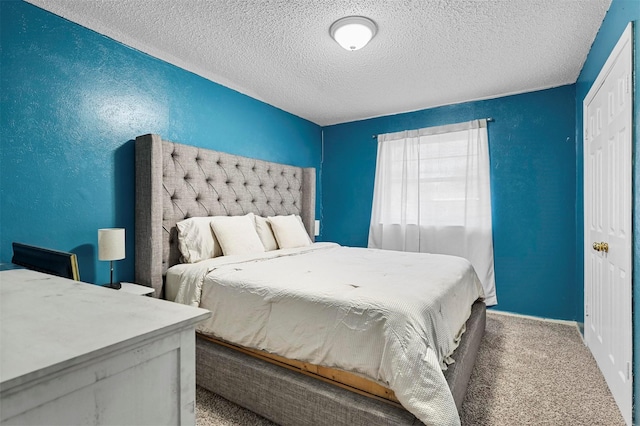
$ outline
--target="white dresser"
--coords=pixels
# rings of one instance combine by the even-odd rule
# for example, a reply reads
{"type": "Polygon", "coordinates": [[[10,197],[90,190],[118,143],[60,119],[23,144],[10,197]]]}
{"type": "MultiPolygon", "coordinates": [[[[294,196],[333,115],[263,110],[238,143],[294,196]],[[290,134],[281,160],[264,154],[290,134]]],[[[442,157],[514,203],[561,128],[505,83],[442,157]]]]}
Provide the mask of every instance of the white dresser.
{"type": "Polygon", "coordinates": [[[195,425],[195,324],[211,315],[209,311],[56,277],[28,270],[0,271],[0,423],[5,424],[90,425],[195,425]]]}

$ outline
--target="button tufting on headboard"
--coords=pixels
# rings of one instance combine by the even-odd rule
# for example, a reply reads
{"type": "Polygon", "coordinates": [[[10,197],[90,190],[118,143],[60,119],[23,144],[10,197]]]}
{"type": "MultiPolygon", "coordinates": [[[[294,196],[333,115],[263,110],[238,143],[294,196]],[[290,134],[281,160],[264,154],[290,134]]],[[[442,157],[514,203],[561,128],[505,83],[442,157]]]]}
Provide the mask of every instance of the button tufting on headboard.
{"type": "Polygon", "coordinates": [[[300,214],[309,233],[313,235],[313,222],[315,214],[315,170],[296,167],[242,157],[211,150],[164,141],[157,135],[145,135],[136,138],[136,280],[143,284],[152,285],[160,296],[162,288],[162,276],[168,267],[179,261],[176,222],[192,216],[241,215],[250,212],[260,215],[300,214]]]}

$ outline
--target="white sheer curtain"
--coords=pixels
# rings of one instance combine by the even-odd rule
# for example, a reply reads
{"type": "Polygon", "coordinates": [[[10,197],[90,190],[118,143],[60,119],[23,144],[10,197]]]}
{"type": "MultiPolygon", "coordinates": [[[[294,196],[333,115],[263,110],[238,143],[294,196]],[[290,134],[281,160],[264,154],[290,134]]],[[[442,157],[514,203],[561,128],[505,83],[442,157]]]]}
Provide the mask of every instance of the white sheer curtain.
{"type": "Polygon", "coordinates": [[[472,263],[483,285],[487,305],[497,304],[495,287],[488,143],[486,120],[476,120],[469,122],[382,135],[378,136],[378,151],[371,221],[368,247],[394,250],[448,254],[466,258],[472,263]]]}

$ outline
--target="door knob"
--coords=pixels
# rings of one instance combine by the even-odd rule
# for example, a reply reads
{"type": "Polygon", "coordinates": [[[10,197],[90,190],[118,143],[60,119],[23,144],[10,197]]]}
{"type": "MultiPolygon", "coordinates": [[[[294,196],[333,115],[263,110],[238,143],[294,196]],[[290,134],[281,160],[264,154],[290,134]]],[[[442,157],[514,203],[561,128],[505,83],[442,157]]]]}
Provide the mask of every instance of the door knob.
{"type": "Polygon", "coordinates": [[[608,249],[609,249],[608,243],[604,242],[594,242],[592,246],[594,250],[599,251],[603,251],[608,253],[608,249]]]}

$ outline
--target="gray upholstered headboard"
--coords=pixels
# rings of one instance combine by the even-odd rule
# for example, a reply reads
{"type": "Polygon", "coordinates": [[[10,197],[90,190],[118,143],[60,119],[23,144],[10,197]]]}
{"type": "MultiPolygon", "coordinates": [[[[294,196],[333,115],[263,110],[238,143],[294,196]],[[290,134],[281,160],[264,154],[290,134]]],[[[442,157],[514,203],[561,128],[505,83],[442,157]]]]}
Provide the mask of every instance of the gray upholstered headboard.
{"type": "Polygon", "coordinates": [[[169,267],[179,263],[179,254],[176,223],[189,217],[227,215],[243,215],[250,212],[263,216],[297,214],[301,216],[309,235],[313,240],[315,212],[315,169],[297,167],[243,157],[163,140],[159,135],[149,134],[136,137],[135,150],[136,184],[135,197],[135,279],[137,283],[155,288],[155,297],[163,297],[164,274],[169,267]]]}

